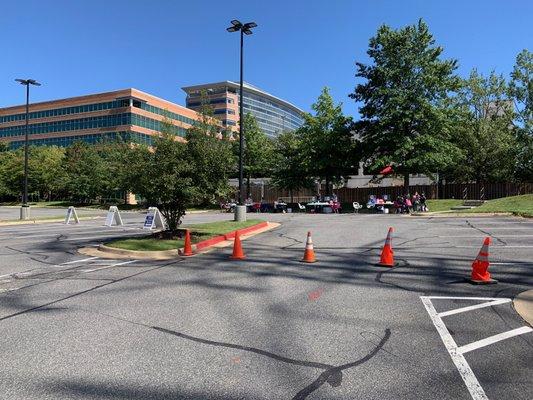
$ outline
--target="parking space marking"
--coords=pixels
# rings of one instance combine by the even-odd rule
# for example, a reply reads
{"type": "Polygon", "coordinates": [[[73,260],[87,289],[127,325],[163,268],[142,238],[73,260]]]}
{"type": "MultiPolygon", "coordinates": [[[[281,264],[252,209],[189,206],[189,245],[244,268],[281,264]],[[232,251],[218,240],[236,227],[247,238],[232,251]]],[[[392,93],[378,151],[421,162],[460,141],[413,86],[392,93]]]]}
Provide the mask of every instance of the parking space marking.
{"type": "Polygon", "coordinates": [[[475,400],[489,400],[480,384],[463,354],[498,342],[513,337],[527,333],[533,332],[533,329],[527,326],[515,329],[485,338],[459,347],[456,343],[442,319],[443,317],[490,306],[508,303],[512,299],[504,298],[461,297],[437,296],[419,296],[426,309],[450,356],[467,388],[471,396],[475,400]],[[432,299],[441,300],[459,300],[486,301],[479,304],[438,313],[432,303],[432,299]]]}
{"type": "Polygon", "coordinates": [[[421,296],[421,299],[429,315],[453,361],[458,371],[473,399],[476,400],[489,400],[469,365],[463,355],[457,351],[457,345],[442,320],[439,316],[429,297],[421,296]]]}
{"type": "MultiPolygon", "coordinates": [[[[477,239],[483,238],[487,235],[482,236],[464,235],[465,236],[458,235],[439,235],[438,238],[462,238],[477,239]]],[[[507,238],[532,237],[533,237],[533,234],[523,234],[503,235],[499,235],[498,233],[497,237],[507,238]]]]}
{"type": "Polygon", "coordinates": [[[468,311],[477,309],[506,303],[511,301],[511,299],[503,298],[502,299],[498,299],[493,301],[478,304],[471,306],[464,307],[443,312],[439,313],[438,316],[441,317],[452,315],[468,311]]]}
{"type": "Polygon", "coordinates": [[[115,267],[117,266],[130,264],[135,262],[138,260],[129,260],[131,261],[126,261],[113,264],[104,266],[103,267],[85,270],[81,271],[85,273],[97,271],[109,268],[115,267]]]}
{"type": "Polygon", "coordinates": [[[83,262],[97,259],[99,257],[90,257],[88,258],[76,260],[71,261],[60,264],[62,265],[67,265],[72,264],[79,263],[83,262]]]}
{"type": "Polygon", "coordinates": [[[462,354],[481,348],[500,341],[516,336],[531,332],[533,331],[533,328],[525,326],[518,328],[505,332],[491,336],[487,338],[474,342],[468,344],[460,347],[457,350],[462,354]]]}
{"type": "MultiPolygon", "coordinates": [[[[533,248],[533,245],[493,245],[490,247],[495,247],[500,249],[513,248],[533,248]]],[[[470,246],[460,245],[453,245],[449,247],[456,248],[479,248],[479,245],[470,246]]]]}

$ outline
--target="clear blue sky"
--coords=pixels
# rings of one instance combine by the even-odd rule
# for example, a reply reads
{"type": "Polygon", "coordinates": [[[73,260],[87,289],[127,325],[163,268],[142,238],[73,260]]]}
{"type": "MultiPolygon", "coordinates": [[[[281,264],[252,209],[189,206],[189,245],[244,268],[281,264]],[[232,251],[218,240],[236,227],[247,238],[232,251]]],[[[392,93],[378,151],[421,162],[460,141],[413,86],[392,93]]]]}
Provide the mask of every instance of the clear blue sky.
{"type": "Polygon", "coordinates": [[[346,114],[357,115],[357,106],[347,96],[355,86],[354,61],[367,61],[366,52],[368,40],[383,23],[396,28],[415,23],[421,17],[427,22],[438,43],[445,47],[445,56],[459,59],[459,74],[465,76],[474,66],[484,73],[495,70],[508,76],[517,53],[524,48],[533,49],[533,0],[314,0],[206,0],[184,1],[160,0],[3,0],[0,11],[0,107],[24,103],[23,88],[14,82],[14,78],[33,78],[43,82],[43,87],[32,89],[32,101],[40,101],[133,87],[184,105],[183,86],[214,81],[238,79],[238,35],[225,32],[231,19],[237,18],[244,22],[253,20],[259,25],[245,43],[245,80],[308,111],[323,86],[329,86],[336,101],[343,101],[346,114]]]}

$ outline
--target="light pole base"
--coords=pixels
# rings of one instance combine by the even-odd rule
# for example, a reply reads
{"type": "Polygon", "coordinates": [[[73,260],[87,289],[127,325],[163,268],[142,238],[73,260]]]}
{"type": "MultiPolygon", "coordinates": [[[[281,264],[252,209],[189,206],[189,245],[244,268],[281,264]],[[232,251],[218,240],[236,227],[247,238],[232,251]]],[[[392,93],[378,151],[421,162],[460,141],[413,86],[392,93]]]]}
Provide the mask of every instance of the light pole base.
{"type": "Polygon", "coordinates": [[[30,219],[30,206],[28,205],[22,205],[20,209],[20,220],[26,220],[30,219]]]}
{"type": "Polygon", "coordinates": [[[235,207],[234,220],[235,221],[240,221],[238,222],[245,221],[246,221],[246,217],[247,207],[243,205],[238,205],[235,207]]]}

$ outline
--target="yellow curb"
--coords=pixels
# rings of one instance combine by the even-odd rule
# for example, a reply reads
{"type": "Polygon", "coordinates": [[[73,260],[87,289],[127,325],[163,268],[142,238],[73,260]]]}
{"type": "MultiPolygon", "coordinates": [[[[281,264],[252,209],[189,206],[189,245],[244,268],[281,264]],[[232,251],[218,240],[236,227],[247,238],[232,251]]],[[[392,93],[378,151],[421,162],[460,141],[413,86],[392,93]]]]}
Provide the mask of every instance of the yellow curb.
{"type": "MultiPolygon", "coordinates": [[[[140,251],[121,249],[109,247],[104,245],[101,245],[97,247],[87,247],[78,249],[78,252],[85,255],[103,258],[118,259],[142,259],[163,260],[174,259],[182,257],[178,251],[183,249],[176,249],[161,251],[140,251]]],[[[241,236],[241,240],[245,240],[254,236],[276,228],[282,224],[279,223],[268,222],[267,226],[259,229],[248,234],[241,236]]],[[[196,254],[202,254],[213,250],[216,248],[222,248],[230,246],[233,244],[233,240],[226,240],[205,248],[196,254]]]]}
{"type": "Polygon", "coordinates": [[[516,296],[513,301],[514,307],[515,309],[520,315],[529,325],[533,326],[533,289],[521,293],[516,296]]]}

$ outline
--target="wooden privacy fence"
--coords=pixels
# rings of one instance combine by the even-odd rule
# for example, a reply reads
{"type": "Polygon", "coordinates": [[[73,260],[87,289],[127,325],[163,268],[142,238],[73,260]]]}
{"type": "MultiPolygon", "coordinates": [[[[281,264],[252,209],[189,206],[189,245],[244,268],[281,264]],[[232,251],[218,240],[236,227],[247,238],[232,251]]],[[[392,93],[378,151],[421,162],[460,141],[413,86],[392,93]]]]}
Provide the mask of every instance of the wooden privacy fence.
{"type": "MultiPolygon", "coordinates": [[[[527,194],[533,194],[533,183],[473,183],[469,184],[420,185],[410,186],[409,192],[411,195],[416,192],[425,194],[428,199],[443,199],[488,200],[505,197],[527,194]]],[[[337,195],[341,202],[353,202],[366,203],[371,195],[379,196],[388,195],[390,199],[395,199],[397,196],[405,194],[403,186],[389,186],[385,187],[349,188],[341,188],[332,190],[337,195]]],[[[251,184],[250,190],[253,201],[260,201],[262,197],[266,202],[270,203],[282,198],[289,203],[291,196],[288,190],[279,189],[269,184],[262,185],[256,184],[251,184]]],[[[295,191],[291,194],[294,202],[309,202],[316,194],[316,190],[310,189],[295,191]]],[[[320,194],[324,194],[323,187],[320,194]]],[[[236,191],[235,198],[238,197],[236,191]]]]}
{"type": "Polygon", "coordinates": [[[489,200],[499,198],[533,193],[533,183],[486,183],[484,184],[450,184],[442,185],[442,188],[440,198],[449,198],[475,200],[489,200]]]}

